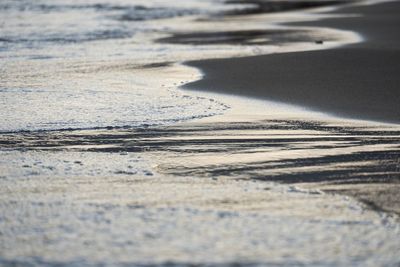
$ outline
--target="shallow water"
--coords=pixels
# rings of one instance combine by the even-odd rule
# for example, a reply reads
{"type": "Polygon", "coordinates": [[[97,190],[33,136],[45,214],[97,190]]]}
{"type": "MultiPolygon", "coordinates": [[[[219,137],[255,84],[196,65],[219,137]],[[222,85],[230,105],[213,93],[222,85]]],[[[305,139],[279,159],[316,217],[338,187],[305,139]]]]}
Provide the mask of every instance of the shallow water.
{"type": "Polygon", "coordinates": [[[180,71],[142,70],[139,66],[157,61],[166,62],[165,55],[172,51],[171,47],[153,45],[145,39],[158,34],[162,31],[161,27],[168,27],[167,23],[150,23],[155,19],[171,18],[196,13],[209,12],[210,4],[196,1],[188,1],[183,5],[164,4],[159,1],[117,1],[73,1],[8,1],[0,3],[1,23],[0,56],[2,60],[1,66],[2,72],[0,86],[2,113],[0,124],[0,131],[39,130],[74,128],[95,128],[111,126],[134,126],[146,124],[161,124],[221,113],[221,106],[206,99],[196,99],[178,92],[172,92],[164,87],[171,81],[170,87],[180,79],[189,77],[180,77],[180,71]]]}
{"type": "Polygon", "coordinates": [[[400,263],[398,258],[400,230],[398,216],[370,210],[367,205],[345,196],[327,194],[317,189],[308,189],[291,184],[292,179],[306,184],[322,177],[331,184],[364,183],[364,175],[369,177],[368,183],[399,179],[399,128],[394,126],[340,125],[312,120],[256,120],[249,121],[197,123],[129,129],[40,132],[3,134],[0,167],[1,172],[0,261],[3,265],[120,266],[208,265],[239,266],[344,266],[395,266],[400,263]]]}
{"type": "Polygon", "coordinates": [[[349,197],[327,194],[317,188],[289,184],[294,181],[308,183],[329,179],[334,184],[362,182],[367,175],[372,183],[399,180],[399,130],[397,126],[338,120],[300,108],[277,103],[231,98],[222,95],[190,92],[177,87],[202,77],[199,71],[179,64],[186,60],[253,55],[299,50],[318,49],[361,41],[356,33],[324,29],[305,28],[294,30],[275,23],[302,20],[311,20],[328,15],[301,12],[282,14],[227,15],[244,11],[243,6],[223,5],[221,1],[195,0],[180,2],[155,0],[149,1],[108,1],[102,0],[42,1],[1,1],[0,6],[0,103],[0,266],[160,266],[169,265],[274,266],[397,266],[400,231],[397,215],[369,210],[369,206],[349,197]],[[323,48],[314,42],[321,39],[325,40],[323,48]]]}
{"type": "MultiPolygon", "coordinates": [[[[358,41],[357,34],[340,31],[315,29],[289,30],[271,23],[282,21],[279,16],[269,18],[271,25],[266,26],[264,17],[246,18],[247,23],[241,23],[240,18],[218,17],[230,10],[240,10],[237,5],[223,5],[221,1],[194,0],[183,3],[171,1],[106,1],[102,0],[84,1],[20,1],[1,1],[0,6],[0,69],[0,86],[1,104],[0,131],[75,129],[149,125],[159,125],[219,114],[228,108],[214,99],[196,98],[177,89],[178,85],[199,79],[200,73],[176,64],[186,60],[259,54],[300,49],[322,49],[313,42],[320,35],[327,40],[325,47],[333,46],[341,43],[358,41]],[[237,31],[237,35],[249,30],[266,31],[264,35],[257,36],[253,39],[269,38],[269,42],[241,44],[236,43],[218,43],[210,44],[207,38],[200,36],[204,44],[179,44],[164,41],[173,34],[192,32],[207,34],[214,28],[220,31],[237,31]]],[[[284,20],[313,19],[321,15],[301,14],[284,20]]]]}

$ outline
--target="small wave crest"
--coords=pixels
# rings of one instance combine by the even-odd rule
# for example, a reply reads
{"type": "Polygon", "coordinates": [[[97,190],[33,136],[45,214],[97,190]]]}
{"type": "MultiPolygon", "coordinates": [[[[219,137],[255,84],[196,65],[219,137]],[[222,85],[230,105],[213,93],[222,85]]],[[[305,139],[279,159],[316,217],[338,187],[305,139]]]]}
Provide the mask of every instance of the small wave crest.
{"type": "Polygon", "coordinates": [[[15,44],[20,44],[23,48],[40,47],[49,43],[56,43],[58,44],[84,42],[98,40],[130,38],[143,26],[137,25],[127,25],[123,22],[134,22],[168,18],[198,13],[198,9],[188,9],[169,7],[149,7],[142,5],[138,5],[125,3],[117,4],[105,3],[83,4],[76,4],[60,1],[54,3],[45,1],[5,1],[0,4],[0,14],[3,26],[1,30],[0,49],[6,51],[10,48],[15,48],[15,44]],[[29,24],[24,22],[29,21],[29,24]]]}

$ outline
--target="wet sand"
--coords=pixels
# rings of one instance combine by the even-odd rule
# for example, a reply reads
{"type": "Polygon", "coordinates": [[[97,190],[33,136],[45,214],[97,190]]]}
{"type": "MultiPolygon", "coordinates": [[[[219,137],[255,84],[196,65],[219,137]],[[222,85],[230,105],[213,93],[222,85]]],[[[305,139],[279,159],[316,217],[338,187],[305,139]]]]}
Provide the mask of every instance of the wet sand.
{"type": "Polygon", "coordinates": [[[398,32],[400,2],[393,2],[367,6],[347,7],[335,11],[336,14],[362,14],[362,16],[330,19],[312,22],[293,24],[303,26],[330,27],[358,32],[364,37],[364,42],[335,49],[314,51],[277,54],[262,56],[189,62],[188,65],[200,68],[206,76],[202,79],[185,86],[187,89],[204,90],[232,94],[242,95],[290,103],[345,117],[396,123],[400,123],[400,92],[399,88],[400,80],[400,36],[398,32]]]}
{"type": "MultiPolygon", "coordinates": [[[[232,108],[223,115],[189,122],[158,126],[128,127],[113,127],[79,130],[31,131],[1,133],[0,141],[0,265],[93,266],[368,266],[397,266],[400,230],[399,218],[400,126],[335,119],[325,116],[308,116],[304,110],[273,109],[263,106],[260,114],[247,110],[255,106],[256,100],[243,103],[247,113],[225,100],[214,95],[209,101],[221,101],[232,108]]],[[[173,68],[173,65],[148,64],[145,69],[158,73],[160,67],[173,68]]],[[[177,74],[171,70],[171,77],[177,74]]]]}
{"type": "Polygon", "coordinates": [[[397,204],[363,201],[366,205],[340,194],[327,194],[317,188],[337,190],[338,183],[352,186],[368,175],[375,186],[380,184],[378,192],[386,188],[399,189],[385,182],[399,174],[398,166],[400,127],[356,124],[346,125],[339,121],[330,121],[284,119],[243,121],[236,116],[236,121],[226,121],[216,118],[206,121],[130,129],[88,130],[11,133],[1,135],[0,180],[0,230],[0,265],[11,266],[17,265],[154,266],[348,266],[397,266],[400,234],[399,220],[397,204]],[[370,210],[373,204],[381,211],[370,210]]]}
{"type": "MultiPolygon", "coordinates": [[[[366,6],[342,7],[332,13],[337,14],[358,15],[352,17],[327,19],[319,21],[296,23],[290,25],[325,27],[356,31],[364,38],[363,42],[334,49],[277,54],[262,56],[189,62],[187,64],[201,69],[205,75],[202,79],[184,87],[195,90],[203,90],[261,98],[299,105],[314,110],[349,118],[395,123],[400,123],[400,74],[400,58],[398,25],[400,21],[398,14],[400,2],[392,2],[366,6]]],[[[398,141],[394,140],[392,149],[379,151],[357,152],[347,147],[347,152],[332,156],[312,157],[316,150],[310,149],[306,157],[302,156],[288,164],[299,167],[299,171],[284,171],[277,176],[274,167],[257,164],[243,167],[246,171],[235,170],[242,175],[252,169],[258,169],[256,177],[263,180],[297,184],[304,188],[316,189],[335,194],[342,194],[356,198],[374,209],[398,213],[400,209],[398,188],[400,179],[399,166],[398,141]],[[373,171],[374,167],[360,164],[359,160],[365,162],[376,162],[382,169],[373,171]],[[316,165],[333,167],[310,171],[310,167],[316,165]],[[392,164],[383,159],[389,159],[392,164]]],[[[384,137],[384,133],[374,132],[378,136],[384,137]]],[[[328,149],[335,149],[334,145],[328,149]]]]}
{"type": "MultiPolygon", "coordinates": [[[[164,175],[183,178],[208,179],[250,180],[276,183],[335,194],[351,196],[375,210],[400,215],[399,189],[400,181],[400,127],[392,125],[367,124],[353,121],[345,123],[337,119],[323,120],[308,118],[298,119],[289,117],[269,119],[264,115],[251,121],[249,115],[237,116],[231,122],[229,115],[206,119],[203,121],[179,124],[167,127],[154,127],[138,129],[122,129],[75,131],[68,131],[13,133],[4,134],[0,138],[0,143],[3,150],[10,150],[55,153],[85,153],[96,155],[106,154],[123,156],[131,153],[135,155],[150,154],[158,172],[164,175]]],[[[51,166],[50,173],[54,173],[57,168],[55,163],[47,163],[40,159],[39,164],[15,160],[15,165],[9,164],[13,174],[4,169],[4,178],[10,176],[23,177],[37,172],[41,174],[51,166]]],[[[141,173],[129,167],[136,164],[119,160],[121,165],[110,175],[137,175],[141,173]]],[[[72,163],[61,163],[60,168],[70,169],[76,164],[72,163]]],[[[90,168],[85,162],[85,169],[90,173],[90,168]]],[[[154,175],[144,170],[143,175],[154,175]]],[[[100,161],[101,156],[95,156],[96,161],[100,161]]],[[[4,154],[4,161],[8,162],[8,157],[4,154]]],[[[108,165],[100,169],[109,170],[108,165]]],[[[175,198],[168,198],[173,202],[175,198]]]]}

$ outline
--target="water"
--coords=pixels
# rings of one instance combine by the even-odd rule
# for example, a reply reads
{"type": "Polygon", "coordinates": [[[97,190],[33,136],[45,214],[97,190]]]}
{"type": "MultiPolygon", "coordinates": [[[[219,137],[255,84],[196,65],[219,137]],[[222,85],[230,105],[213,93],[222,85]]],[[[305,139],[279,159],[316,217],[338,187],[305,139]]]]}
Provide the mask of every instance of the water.
{"type": "MultiPolygon", "coordinates": [[[[231,30],[265,29],[264,18],[252,18],[245,25],[236,20],[226,21],[198,20],[237,9],[238,5],[223,5],[223,1],[195,0],[182,2],[166,1],[62,1],[22,1],[1,1],[0,6],[0,86],[1,104],[0,131],[79,129],[149,125],[157,125],[220,114],[228,108],[214,98],[198,98],[177,89],[178,85],[200,78],[199,71],[179,66],[180,62],[187,60],[259,54],[289,50],[318,48],[309,39],[318,37],[318,30],[306,30],[299,36],[295,32],[287,33],[285,39],[277,43],[240,45],[223,42],[211,44],[175,44],[157,41],[177,33],[196,31],[208,32],[217,26],[220,31],[231,30]]],[[[352,33],[330,30],[327,46],[344,41],[355,41],[358,37],[352,33]]],[[[271,24],[268,28],[272,33],[283,28],[271,24]]],[[[270,22],[278,22],[283,18],[275,17],[270,22]]]]}
{"type": "Polygon", "coordinates": [[[245,10],[245,5],[226,5],[216,0],[165,1],[161,0],[75,0],[2,1],[0,7],[0,266],[154,266],[203,264],[207,265],[284,266],[397,266],[400,230],[397,217],[368,209],[364,204],[346,196],[325,194],[319,189],[277,184],[272,180],[285,181],[290,173],[296,179],[325,175],[340,180],[350,165],[357,165],[351,179],[358,179],[367,173],[377,180],[398,175],[399,127],[384,125],[355,126],[353,122],[334,121],[335,126],[327,124],[329,117],[296,107],[205,93],[196,93],[179,89],[186,83],[201,78],[200,71],[180,64],[187,60],[254,55],[298,50],[321,49],[313,40],[324,39],[324,48],[362,40],[356,33],[319,28],[290,28],[276,23],[320,18],[328,15],[314,13],[264,14],[219,16],[245,10]],[[248,37],[246,44],[235,42],[233,36],[248,37]]]}
{"type": "MultiPolygon", "coordinates": [[[[2,111],[0,131],[37,130],[49,130],[69,128],[94,128],[112,126],[134,126],[146,124],[160,124],[216,114],[225,108],[207,99],[196,99],[178,92],[172,92],[160,87],[166,86],[171,72],[141,71],[140,66],[158,60],[164,61],[172,49],[167,46],[149,44],[142,35],[156,35],[163,28],[162,24],[147,22],[154,20],[207,12],[211,5],[205,2],[191,1],[177,5],[166,4],[161,1],[111,1],[10,1],[2,1],[0,5],[1,19],[0,45],[1,69],[1,77],[0,90],[2,111]]],[[[180,78],[178,74],[170,79],[173,85],[180,78]]]]}
{"type": "MultiPolygon", "coordinates": [[[[198,123],[128,129],[35,132],[2,134],[0,141],[2,148],[0,155],[0,264],[7,266],[21,265],[34,266],[189,266],[197,265],[212,266],[397,266],[400,230],[398,217],[371,210],[365,205],[349,197],[327,194],[318,189],[272,182],[294,179],[309,182],[324,177],[339,184],[362,179],[367,173],[373,182],[398,174],[398,146],[400,129],[391,127],[385,128],[328,125],[324,122],[291,120],[240,121],[235,115],[237,121],[198,123]]],[[[400,187],[388,183],[396,191],[400,187]]]]}

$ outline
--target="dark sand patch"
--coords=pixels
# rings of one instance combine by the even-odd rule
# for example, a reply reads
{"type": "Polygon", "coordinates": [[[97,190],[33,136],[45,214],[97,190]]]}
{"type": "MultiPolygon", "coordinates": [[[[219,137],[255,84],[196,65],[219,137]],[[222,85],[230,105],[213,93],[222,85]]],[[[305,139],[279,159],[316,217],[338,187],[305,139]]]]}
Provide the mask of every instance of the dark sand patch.
{"type": "MultiPolygon", "coordinates": [[[[315,33],[305,29],[274,29],[262,30],[258,29],[252,30],[243,30],[221,31],[217,28],[213,28],[208,31],[202,32],[178,32],[169,37],[157,39],[157,42],[164,43],[195,45],[223,45],[227,44],[232,45],[281,45],[293,42],[307,42],[324,43],[319,39],[315,39],[315,33]]],[[[227,4],[243,5],[244,7],[228,11],[222,13],[218,13],[211,17],[197,19],[200,21],[216,21],[240,17],[240,19],[245,21],[247,15],[253,15],[258,14],[280,12],[305,9],[339,5],[343,5],[356,2],[356,1],[327,0],[323,1],[308,0],[304,1],[277,1],[255,0],[248,1],[238,0],[231,0],[224,2],[227,4]]],[[[330,41],[333,37],[325,36],[323,41],[330,41]]]]}
{"type": "Polygon", "coordinates": [[[159,68],[166,67],[172,65],[172,62],[160,62],[156,63],[153,63],[142,65],[141,68],[159,68]]]}
{"type": "Polygon", "coordinates": [[[228,4],[245,4],[251,6],[244,9],[239,9],[232,11],[226,12],[225,15],[248,15],[264,13],[282,12],[284,11],[299,10],[303,9],[321,7],[334,5],[345,4],[350,2],[348,1],[332,0],[320,1],[311,0],[307,1],[280,1],[258,0],[248,0],[250,1],[242,0],[229,0],[225,2],[228,4]]]}
{"type": "Polygon", "coordinates": [[[190,62],[189,65],[200,68],[205,74],[204,79],[187,85],[188,89],[205,90],[233,94],[251,96],[300,105],[346,117],[400,123],[400,88],[400,35],[398,30],[400,2],[394,2],[375,5],[355,7],[341,9],[335,13],[362,14],[364,16],[325,20],[316,22],[302,23],[300,25],[330,27],[355,31],[361,34],[366,40],[365,42],[336,49],[317,51],[288,53],[244,58],[224,59],[190,62]]]}
{"type": "MultiPolygon", "coordinates": [[[[213,32],[191,33],[186,33],[176,34],[171,37],[160,39],[157,41],[162,42],[180,44],[203,45],[230,44],[228,45],[262,45],[281,44],[293,42],[315,42],[315,37],[307,30],[293,30],[271,29],[269,30],[253,30],[213,32]]],[[[325,40],[331,40],[328,36],[325,40]]]]}
{"type": "MultiPolygon", "coordinates": [[[[350,196],[357,199],[362,202],[368,206],[372,209],[392,213],[400,214],[400,181],[396,182],[388,183],[380,183],[350,184],[327,184],[323,185],[319,184],[311,185],[305,185],[303,184],[299,186],[311,189],[316,188],[328,193],[339,194],[350,196]]],[[[398,167],[399,169],[400,165],[399,163],[398,167]]]]}

